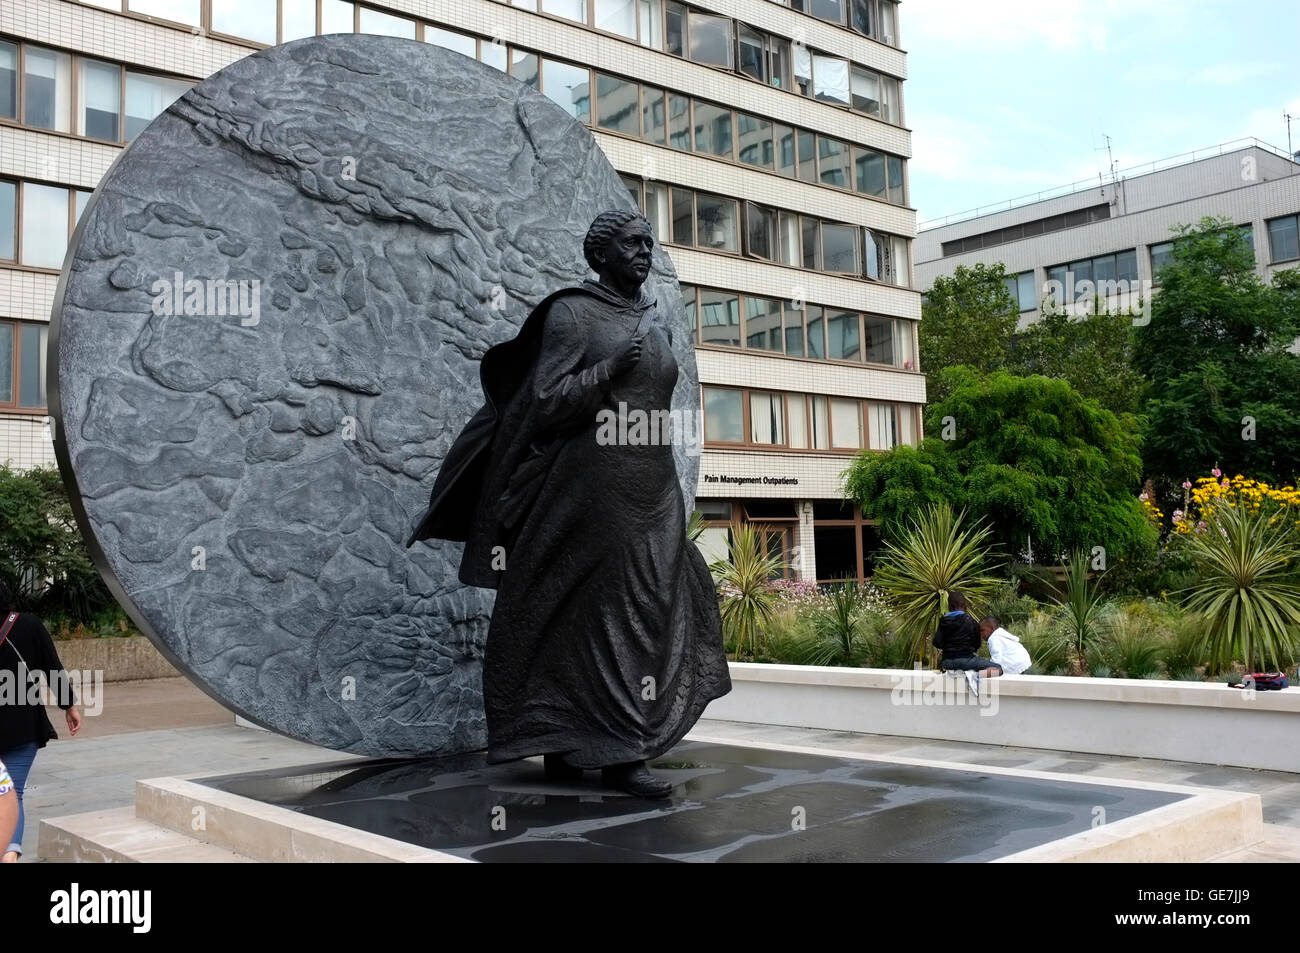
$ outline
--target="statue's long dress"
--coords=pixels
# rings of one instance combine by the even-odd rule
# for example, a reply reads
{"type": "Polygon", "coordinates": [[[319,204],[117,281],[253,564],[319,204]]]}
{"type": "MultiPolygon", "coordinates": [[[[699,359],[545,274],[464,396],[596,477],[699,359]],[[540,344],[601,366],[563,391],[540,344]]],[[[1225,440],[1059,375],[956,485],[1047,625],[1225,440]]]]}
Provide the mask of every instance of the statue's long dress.
{"type": "Polygon", "coordinates": [[[678,742],[700,716],[708,702],[730,690],[714,587],[703,556],[686,536],[685,512],[671,445],[601,445],[597,415],[600,409],[669,410],[679,370],[666,334],[650,320],[638,366],[610,382],[597,363],[621,351],[647,309],[609,294],[557,299],[546,317],[539,356],[528,392],[538,426],[557,435],[539,450],[550,465],[507,553],[484,655],[484,694],[489,736],[489,761],[498,762],[547,753],[563,754],[573,766],[594,767],[657,757],[678,742]]]}

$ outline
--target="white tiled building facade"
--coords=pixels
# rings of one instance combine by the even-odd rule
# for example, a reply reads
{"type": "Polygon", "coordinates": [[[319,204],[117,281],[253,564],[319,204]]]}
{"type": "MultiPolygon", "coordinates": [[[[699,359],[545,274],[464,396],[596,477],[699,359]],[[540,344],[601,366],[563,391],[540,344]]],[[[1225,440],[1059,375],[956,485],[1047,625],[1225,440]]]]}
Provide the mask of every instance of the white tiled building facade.
{"type": "Polygon", "coordinates": [[[385,33],[448,46],[532,83],[590,126],[672,256],[695,319],[706,423],[698,499],[710,525],[702,545],[718,552],[732,522],[758,522],[785,555],[787,576],[823,580],[869,573],[875,534],[855,508],[841,505],[841,475],[857,450],[916,442],[925,394],[915,343],[921,303],[910,272],[916,216],[908,201],[906,167],[912,144],[901,106],[907,59],[899,44],[899,6],[891,0],[345,0],[5,0],[0,7],[0,461],[21,468],[54,463],[45,408],[46,325],[68,237],[91,190],[129,139],[188,86],[260,47],[318,33],[385,33]]]}
{"type": "Polygon", "coordinates": [[[938,276],[951,276],[959,265],[1004,263],[1014,297],[1019,299],[1022,326],[1037,318],[1043,294],[1057,290],[1051,281],[1079,290],[1082,281],[1137,281],[1140,287],[1158,293],[1157,271],[1170,252],[1174,225],[1195,225],[1206,217],[1226,218],[1244,230],[1253,247],[1257,272],[1267,281],[1275,271],[1300,267],[1300,164],[1281,150],[1247,139],[1120,174],[1107,181],[1055,197],[923,229],[916,240],[916,287],[928,291],[938,276]]]}

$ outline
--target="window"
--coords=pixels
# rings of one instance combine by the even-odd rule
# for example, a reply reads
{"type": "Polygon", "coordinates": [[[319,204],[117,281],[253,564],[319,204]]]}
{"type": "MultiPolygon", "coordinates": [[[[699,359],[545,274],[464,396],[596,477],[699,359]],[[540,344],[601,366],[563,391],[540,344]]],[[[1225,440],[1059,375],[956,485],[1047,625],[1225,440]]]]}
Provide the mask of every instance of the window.
{"type": "Polygon", "coordinates": [[[663,17],[661,0],[638,0],[638,6],[639,44],[658,50],[663,48],[663,17]]]}
{"type": "Polygon", "coordinates": [[[594,16],[593,25],[598,29],[635,40],[638,35],[638,13],[636,0],[594,0],[594,16]]]}
{"type": "Polygon", "coordinates": [[[697,305],[697,298],[698,294],[696,286],[681,284],[680,287],[688,323],[696,330],[693,338],[698,344],[697,305]]]}
{"type": "Polygon", "coordinates": [[[1124,251],[1071,262],[1067,265],[1054,266],[1047,269],[1047,282],[1059,282],[1067,297],[1073,287],[1075,301],[1089,300],[1095,296],[1107,297],[1116,293],[1122,288],[1128,288],[1138,281],[1136,249],[1129,249],[1124,251]],[[1085,282],[1093,283],[1092,290],[1085,286],[1080,290],[1079,286],[1085,282]],[[1119,285],[1121,281],[1129,284],[1123,286],[1119,285]]]}
{"type": "Polygon", "coordinates": [[[79,63],[80,84],[79,89],[80,110],[77,133],[89,137],[117,142],[119,135],[120,101],[122,93],[122,69],[116,65],[81,59],[79,63]]]}
{"type": "Polygon", "coordinates": [[[839,24],[845,23],[845,0],[792,0],[792,5],[795,9],[804,11],[820,19],[839,24]]]}
{"type": "Polygon", "coordinates": [[[669,187],[662,184],[646,181],[644,189],[643,213],[650,223],[653,235],[660,242],[671,240],[671,212],[669,187]]]}
{"type": "Polygon", "coordinates": [[[864,358],[869,363],[894,365],[893,332],[893,319],[867,315],[864,321],[865,331],[864,358]]]}
{"type": "Polygon", "coordinates": [[[828,358],[838,360],[858,360],[860,356],[860,315],[856,312],[829,312],[827,318],[828,348],[828,358]]]}
{"type": "Polygon", "coordinates": [[[693,105],[695,140],[695,152],[727,158],[732,158],[732,114],[729,109],[709,103],[697,101],[693,105]]]}
{"type": "Polygon", "coordinates": [[[341,0],[321,0],[320,12],[321,20],[321,34],[325,35],[337,33],[354,33],[354,8],[352,3],[341,0]]]}
{"type": "Polygon", "coordinates": [[[316,35],[316,0],[281,0],[282,17],[280,42],[285,43],[293,40],[316,35]]]}
{"type": "Polygon", "coordinates": [[[857,449],[863,447],[862,430],[862,406],[860,401],[840,398],[831,398],[829,402],[830,406],[830,423],[833,449],[857,449]]]}
{"type": "Polygon", "coordinates": [[[808,449],[808,434],[807,401],[803,395],[787,394],[785,398],[788,435],[788,446],[795,449],[808,449]]]}
{"type": "Polygon", "coordinates": [[[888,201],[894,204],[905,205],[904,182],[904,165],[901,157],[889,155],[887,157],[888,179],[888,201]]]}
{"type": "Polygon", "coordinates": [[[739,347],[741,343],[740,330],[739,295],[730,292],[701,289],[700,296],[701,343],[735,347],[739,347]]]}
{"type": "Polygon", "coordinates": [[[13,261],[16,257],[17,185],[13,182],[0,180],[0,260],[13,261]]]}
{"type": "Polygon", "coordinates": [[[855,176],[855,185],[858,192],[883,198],[887,197],[886,170],[886,162],[883,154],[855,145],[853,149],[855,176]]]}
{"type": "Polygon", "coordinates": [[[895,328],[895,365],[908,370],[915,370],[915,351],[914,347],[915,335],[915,323],[904,319],[896,319],[895,328]]]}
{"type": "Polygon", "coordinates": [[[477,58],[477,41],[475,37],[426,25],[424,29],[424,42],[439,46],[472,58],[477,58]]]}
{"type": "Polygon", "coordinates": [[[813,54],[813,83],[816,99],[846,106],[850,105],[849,65],[847,60],[820,54],[813,54]]]}
{"type": "Polygon", "coordinates": [[[765,38],[763,34],[742,24],[737,24],[738,46],[737,68],[739,72],[765,84],[768,78],[768,63],[765,38]]]}
{"type": "Polygon", "coordinates": [[[816,137],[813,133],[802,130],[797,130],[797,146],[799,170],[799,178],[804,181],[811,182],[817,182],[816,149],[816,137]]]}
{"type": "Polygon", "coordinates": [[[638,85],[632,82],[596,73],[597,104],[596,123],[599,127],[633,136],[640,135],[638,99],[638,85]]]}
{"type": "Polygon", "coordinates": [[[127,71],[125,82],[125,114],[124,131],[126,140],[130,141],[144,129],[152,119],[159,115],[190,88],[191,84],[184,81],[127,71]]]}
{"type": "Polygon", "coordinates": [[[572,117],[582,122],[588,121],[590,106],[590,77],[587,69],[543,57],[541,66],[542,92],[558,104],[572,117]]]}
{"type": "Polygon", "coordinates": [[[803,267],[816,270],[821,268],[821,247],[820,222],[817,218],[801,217],[801,223],[803,258],[803,267]]]}
{"type": "Polygon", "coordinates": [[[213,31],[247,39],[269,46],[277,43],[276,7],[261,0],[211,0],[211,26],[213,31]]]}
{"type": "Polygon", "coordinates": [[[732,22],[730,18],[705,14],[690,10],[688,14],[688,58],[695,62],[731,68],[733,64],[733,44],[731,32],[732,22]]]}
{"type": "Polygon", "coordinates": [[[1034,276],[1034,271],[1030,270],[1013,275],[1009,275],[1004,279],[1007,290],[1013,301],[1017,303],[1018,310],[1022,312],[1036,310],[1039,304],[1036,291],[1034,276]]]}
{"type": "Polygon", "coordinates": [[[783,175],[791,178],[796,177],[798,167],[795,140],[795,130],[788,126],[775,124],[773,128],[774,134],[776,171],[783,175]]]}
{"type": "Polygon", "coordinates": [[[824,450],[830,448],[830,428],[828,404],[828,399],[823,396],[812,396],[810,400],[811,412],[810,416],[811,428],[811,449],[824,450]]]}
{"type": "Polygon", "coordinates": [[[685,151],[691,151],[691,137],[690,98],[669,92],[668,96],[669,118],[669,145],[673,148],[685,151]]]}
{"type": "Polygon", "coordinates": [[[754,166],[771,170],[774,164],[774,153],[772,135],[772,123],[768,120],[741,113],[737,115],[737,127],[738,157],[741,162],[754,166]]]}
{"type": "MultiPolygon", "coordinates": [[[[507,55],[507,47],[503,42],[485,40],[480,45],[479,59],[484,63],[504,73],[508,71],[507,55]]],[[[426,42],[428,38],[428,32],[426,28],[426,42]]]]}
{"type": "Polygon", "coordinates": [[[783,323],[786,354],[790,356],[804,356],[805,352],[803,319],[804,309],[802,305],[797,307],[791,302],[785,302],[783,306],[783,323]]]}
{"type": "Polygon", "coordinates": [[[806,355],[811,358],[824,359],[826,355],[825,332],[824,328],[823,309],[818,306],[805,305],[806,349],[806,355]]]}
{"type": "Polygon", "coordinates": [[[365,34],[372,34],[414,39],[416,36],[415,21],[361,6],[359,20],[359,32],[365,34]]]}
{"type": "Polygon", "coordinates": [[[541,12],[555,15],[581,23],[586,23],[587,4],[586,0],[541,0],[541,12]]]}
{"type": "Polygon", "coordinates": [[[793,92],[791,43],[788,40],[776,37],[768,37],[769,66],[769,81],[770,85],[793,92]]]}
{"type": "Polygon", "coordinates": [[[510,74],[521,82],[536,89],[540,89],[539,74],[539,59],[537,55],[520,49],[512,49],[511,56],[510,74]]]}
{"type": "Polygon", "coordinates": [[[784,399],[782,394],[758,392],[750,392],[750,424],[751,442],[755,444],[785,445],[784,399]]]}
{"type": "Polygon", "coordinates": [[[853,109],[879,117],[881,113],[881,97],[879,89],[879,77],[876,73],[854,65],[852,69],[851,80],[851,105],[853,109]]]}
{"type": "Polygon", "coordinates": [[[778,215],[778,234],[779,238],[778,259],[779,263],[790,266],[798,266],[800,262],[800,238],[799,217],[792,212],[780,211],[778,215]]]}
{"type": "Polygon", "coordinates": [[[686,14],[684,6],[674,0],[669,0],[665,4],[665,41],[664,48],[666,52],[681,56],[685,54],[685,36],[686,14]]]}
{"type": "Polygon", "coordinates": [[[775,260],[778,253],[778,216],[775,210],[753,203],[746,202],[746,253],[750,255],[768,260],[775,260]]]}
{"type": "Polygon", "coordinates": [[[745,320],[746,346],[753,349],[764,350],[780,353],[783,351],[782,336],[782,306],[780,300],[747,295],[745,295],[745,320]]]}
{"type": "Polygon", "coordinates": [[[1271,220],[1267,222],[1270,253],[1270,262],[1275,263],[1300,259],[1300,216],[1294,215],[1271,220]]]}
{"type": "Polygon", "coordinates": [[[0,118],[9,119],[17,119],[17,96],[18,48],[16,44],[0,41],[0,118]]]}
{"type": "Polygon", "coordinates": [[[1173,260],[1173,253],[1174,241],[1169,241],[1150,246],[1151,265],[1153,278],[1158,284],[1159,278],[1159,270],[1173,260]]]}
{"type": "Polygon", "coordinates": [[[132,12],[182,23],[199,24],[200,0],[128,0],[127,8],[132,12]]]}
{"type": "Polygon", "coordinates": [[[48,332],[47,325],[32,323],[0,321],[0,408],[42,411],[47,407],[46,386],[46,363],[48,332]]]}
{"type": "Polygon", "coordinates": [[[701,193],[696,195],[696,237],[698,247],[716,249],[738,253],[739,249],[737,219],[737,200],[701,193]]]}
{"type": "Polygon", "coordinates": [[[742,391],[737,389],[712,387],[705,386],[703,390],[705,440],[710,442],[731,443],[744,443],[744,427],[742,397],[742,391]]]}
{"type": "Polygon", "coordinates": [[[858,227],[853,226],[822,223],[821,228],[823,252],[823,266],[826,271],[855,275],[859,273],[859,258],[857,248],[858,227]]]}
{"type": "Polygon", "coordinates": [[[21,263],[29,266],[58,269],[62,266],[68,239],[68,189],[36,184],[28,182],[22,185],[22,212],[21,263]]]}
{"type": "Polygon", "coordinates": [[[820,158],[820,179],[822,183],[843,188],[850,188],[852,171],[850,165],[850,153],[848,144],[825,136],[817,136],[820,158]]]}
{"type": "Polygon", "coordinates": [[[643,87],[641,92],[642,104],[642,135],[649,142],[659,145],[665,145],[667,141],[667,122],[664,90],[652,87],[643,87]]]}
{"type": "Polygon", "coordinates": [[[67,54],[28,46],[24,51],[24,124],[53,131],[70,132],[71,57],[67,54]]]}
{"type": "Polygon", "coordinates": [[[673,243],[685,245],[694,245],[694,194],[688,190],[673,188],[671,191],[672,225],[673,243]]]}

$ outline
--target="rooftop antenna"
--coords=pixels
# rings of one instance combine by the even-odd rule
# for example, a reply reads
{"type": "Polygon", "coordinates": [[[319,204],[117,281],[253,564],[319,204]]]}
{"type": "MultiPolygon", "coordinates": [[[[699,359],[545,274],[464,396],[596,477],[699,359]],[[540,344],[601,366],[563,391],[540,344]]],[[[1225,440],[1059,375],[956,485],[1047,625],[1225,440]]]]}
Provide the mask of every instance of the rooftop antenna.
{"type": "Polygon", "coordinates": [[[1292,146],[1291,125],[1292,120],[1297,117],[1291,116],[1284,108],[1283,116],[1287,128],[1288,154],[1295,160],[1300,162],[1300,151],[1295,151],[1292,146]]]}

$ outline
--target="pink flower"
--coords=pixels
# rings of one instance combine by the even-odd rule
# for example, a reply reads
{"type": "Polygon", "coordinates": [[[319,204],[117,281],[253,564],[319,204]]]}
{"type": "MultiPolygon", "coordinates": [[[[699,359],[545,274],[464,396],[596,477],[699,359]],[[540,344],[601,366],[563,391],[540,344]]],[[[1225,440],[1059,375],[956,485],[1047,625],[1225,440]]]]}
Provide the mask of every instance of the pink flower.
{"type": "Polygon", "coordinates": [[[1144,492],[1139,495],[1139,500],[1144,502],[1148,500],[1148,493],[1144,492]]]}
{"type": "Polygon", "coordinates": [[[1173,510],[1172,519],[1174,523],[1180,522],[1184,515],[1183,511],[1180,509],[1173,510]]]}
{"type": "Polygon", "coordinates": [[[1182,488],[1186,490],[1192,488],[1192,485],[1190,481],[1184,481],[1182,484],[1182,488]]]}
{"type": "Polygon", "coordinates": [[[1211,472],[1214,477],[1218,478],[1222,476],[1222,471],[1216,467],[1211,472]]]}

